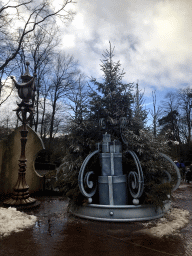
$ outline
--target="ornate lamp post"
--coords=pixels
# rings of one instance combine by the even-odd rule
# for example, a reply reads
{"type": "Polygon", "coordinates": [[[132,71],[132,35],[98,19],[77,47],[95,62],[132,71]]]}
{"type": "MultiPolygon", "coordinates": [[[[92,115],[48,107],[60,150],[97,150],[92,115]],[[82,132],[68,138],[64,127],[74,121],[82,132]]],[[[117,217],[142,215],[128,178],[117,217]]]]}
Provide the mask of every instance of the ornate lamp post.
{"type": "Polygon", "coordinates": [[[6,206],[16,206],[20,207],[25,206],[23,207],[29,206],[36,205],[37,203],[36,199],[30,197],[29,194],[29,187],[26,182],[25,178],[26,170],[26,164],[27,160],[25,154],[25,147],[26,145],[28,132],[27,127],[27,122],[29,121],[33,114],[33,103],[31,103],[31,101],[34,97],[36,88],[35,87],[35,79],[36,75],[30,77],[28,65],[29,67],[29,62],[25,62],[27,66],[25,74],[21,76],[22,82],[20,85],[13,77],[11,77],[15,85],[18,90],[18,94],[22,101],[21,103],[17,103],[18,107],[16,110],[15,109],[18,118],[22,123],[22,128],[20,132],[21,134],[21,155],[19,161],[18,179],[14,188],[14,191],[12,197],[4,202],[5,207],[6,206]]]}

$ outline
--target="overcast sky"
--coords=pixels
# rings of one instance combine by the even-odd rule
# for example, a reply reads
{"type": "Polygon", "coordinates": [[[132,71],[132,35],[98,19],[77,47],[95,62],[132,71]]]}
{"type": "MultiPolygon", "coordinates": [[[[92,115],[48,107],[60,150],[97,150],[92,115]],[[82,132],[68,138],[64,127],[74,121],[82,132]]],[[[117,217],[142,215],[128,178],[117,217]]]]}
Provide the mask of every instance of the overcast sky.
{"type": "MultiPolygon", "coordinates": [[[[141,89],[145,90],[146,107],[152,107],[152,90],[157,90],[157,103],[160,104],[160,102],[168,91],[191,86],[192,74],[192,56],[191,52],[192,46],[192,1],[188,0],[78,0],[74,7],[76,14],[73,21],[66,26],[60,23],[62,31],[62,47],[65,52],[74,56],[77,61],[78,60],[83,73],[89,77],[102,78],[102,73],[99,65],[104,51],[109,48],[109,40],[115,49],[115,61],[119,60],[126,74],[124,78],[124,82],[138,82],[141,89]]],[[[61,0],[54,0],[59,4],[61,0]]]]}
{"type": "Polygon", "coordinates": [[[192,1],[188,0],[117,0],[77,0],[75,7],[77,13],[73,22],[64,29],[62,45],[65,51],[73,55],[78,60],[83,70],[87,75],[100,78],[102,74],[99,65],[102,54],[105,49],[109,48],[109,40],[115,48],[115,59],[120,61],[126,73],[125,78],[126,82],[139,82],[140,87],[145,89],[145,95],[151,97],[151,91],[155,88],[159,91],[157,96],[161,96],[160,92],[164,95],[166,91],[175,88],[182,88],[191,84],[192,72],[192,60],[191,56],[192,42],[192,1]]]}

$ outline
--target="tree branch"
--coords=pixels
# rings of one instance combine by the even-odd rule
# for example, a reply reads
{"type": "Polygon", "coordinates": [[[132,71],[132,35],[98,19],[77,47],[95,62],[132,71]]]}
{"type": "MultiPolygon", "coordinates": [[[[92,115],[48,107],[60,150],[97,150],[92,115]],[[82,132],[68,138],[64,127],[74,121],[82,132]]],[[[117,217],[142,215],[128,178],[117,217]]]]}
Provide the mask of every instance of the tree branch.
{"type": "Polygon", "coordinates": [[[9,8],[17,8],[21,6],[26,5],[32,2],[32,0],[28,1],[30,2],[25,2],[18,5],[13,6],[9,5],[6,6],[6,4],[0,9],[0,13],[9,8]]]}
{"type": "MultiPolygon", "coordinates": [[[[26,22],[24,27],[23,32],[19,40],[18,45],[13,54],[5,60],[5,61],[0,67],[0,71],[4,69],[9,63],[11,61],[16,57],[21,47],[21,45],[23,41],[25,36],[35,30],[36,26],[37,26],[42,23],[46,20],[50,18],[51,17],[55,16],[61,12],[67,5],[67,4],[74,3],[73,0],[66,0],[62,7],[58,10],[55,12],[49,14],[42,18],[41,20],[37,21],[37,19],[45,8],[47,6],[44,4],[40,7],[42,8],[34,9],[33,11],[29,16],[28,20],[26,22]],[[35,21],[31,22],[30,21],[32,17],[36,12],[35,21]],[[27,27],[29,24],[33,24],[32,28],[26,31],[27,27]]],[[[25,5],[31,2],[31,1],[27,2],[26,1],[25,5]]],[[[67,15],[65,15],[66,17],[66,19],[68,19],[67,15]]],[[[19,5],[24,5],[24,4],[25,3],[21,4],[19,5]]],[[[68,14],[70,15],[69,12],[68,14]]]]}

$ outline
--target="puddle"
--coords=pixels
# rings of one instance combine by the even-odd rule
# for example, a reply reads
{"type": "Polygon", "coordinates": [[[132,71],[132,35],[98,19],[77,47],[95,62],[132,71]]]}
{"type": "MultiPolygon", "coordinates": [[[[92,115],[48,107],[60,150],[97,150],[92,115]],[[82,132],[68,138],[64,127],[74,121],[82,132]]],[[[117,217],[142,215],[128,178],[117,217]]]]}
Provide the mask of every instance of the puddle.
{"type": "MultiPolygon", "coordinates": [[[[149,234],[140,232],[144,230],[149,230],[160,224],[166,224],[166,216],[159,220],[140,222],[120,223],[100,222],[81,219],[75,217],[67,214],[67,209],[68,201],[62,198],[56,198],[46,197],[38,198],[41,202],[40,207],[27,213],[37,216],[37,220],[34,225],[18,233],[13,233],[6,237],[3,237],[0,241],[1,250],[0,251],[0,256],[7,256],[11,255],[18,256],[26,255],[47,256],[111,256],[122,256],[126,255],[137,256],[147,256],[178,255],[187,256],[192,255],[192,227],[192,222],[191,218],[188,219],[189,223],[185,223],[185,213],[189,212],[191,217],[192,212],[191,195],[192,191],[188,185],[183,191],[179,190],[174,193],[177,216],[170,218],[170,222],[176,220],[178,215],[183,216],[183,222],[176,221],[174,225],[177,225],[177,230],[180,235],[171,235],[171,234],[159,237],[149,234]]],[[[165,230],[165,227],[162,226],[159,228],[165,230]]]]}

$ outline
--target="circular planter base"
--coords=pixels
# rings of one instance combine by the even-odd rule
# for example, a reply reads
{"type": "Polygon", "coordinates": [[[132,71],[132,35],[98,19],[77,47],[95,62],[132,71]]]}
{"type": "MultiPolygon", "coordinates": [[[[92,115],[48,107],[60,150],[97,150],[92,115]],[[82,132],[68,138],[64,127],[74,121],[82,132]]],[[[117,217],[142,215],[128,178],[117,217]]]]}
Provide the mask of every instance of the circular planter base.
{"type": "Polygon", "coordinates": [[[140,221],[151,220],[153,219],[162,217],[166,211],[167,212],[170,208],[171,202],[169,201],[165,201],[164,203],[164,207],[162,210],[160,207],[156,208],[155,206],[151,205],[107,205],[91,204],[84,206],[83,206],[76,208],[71,208],[70,211],[72,214],[78,217],[83,218],[100,221],[119,222],[140,221]]]}

